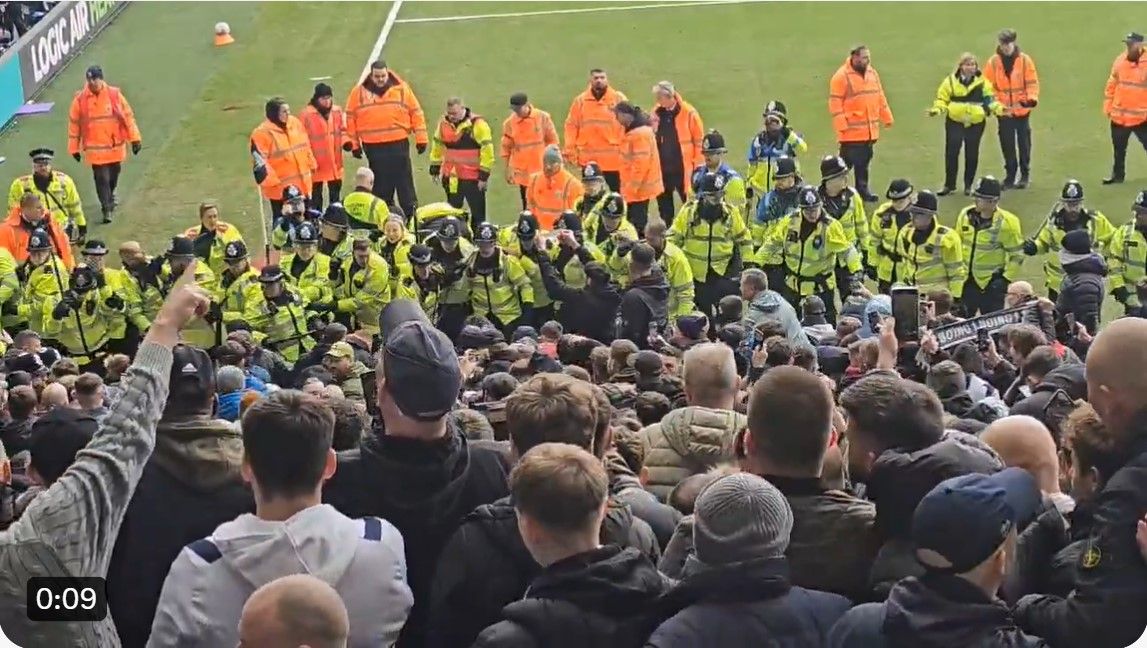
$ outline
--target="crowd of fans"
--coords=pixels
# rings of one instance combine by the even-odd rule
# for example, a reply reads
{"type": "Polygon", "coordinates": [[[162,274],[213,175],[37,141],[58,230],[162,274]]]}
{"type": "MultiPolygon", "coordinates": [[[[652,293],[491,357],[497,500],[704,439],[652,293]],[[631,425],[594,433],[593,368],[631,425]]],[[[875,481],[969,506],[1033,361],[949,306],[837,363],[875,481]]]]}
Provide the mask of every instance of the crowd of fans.
{"type": "Polygon", "coordinates": [[[52,7],[58,4],[58,0],[42,0],[40,1],[14,1],[0,2],[0,54],[16,44],[17,40],[26,33],[50,11],[52,7]]]}
{"type": "Polygon", "coordinates": [[[1029,302],[1028,320],[947,349],[928,331],[955,320],[943,290],[925,296],[921,342],[899,342],[887,296],[859,296],[831,323],[817,299],[803,301],[801,314],[778,308],[764,277],[749,269],[742,278],[742,296],[723,299],[716,320],[689,314],[643,349],[627,338],[606,343],[566,332],[557,321],[504,334],[479,316],[470,318],[455,341],[433,326],[415,301],[395,298],[382,312],[375,341],[333,323],[293,366],[237,330],[211,353],[178,343],[178,329],[208,306],[204,292],[190,284],[172,291],[135,356],[108,356],[104,378],[80,371],[31,331],[18,334],[4,360],[2,441],[5,454],[0,565],[0,627],[23,646],[378,646],[426,647],[961,646],[1127,646],[1147,625],[1147,320],[1118,319],[1093,336],[1084,325],[1064,331],[1051,304],[1020,283],[1009,288],[1009,307],[1029,302]],[[110,615],[104,621],[49,624],[28,622],[25,585],[31,575],[106,575],[110,615]]]}

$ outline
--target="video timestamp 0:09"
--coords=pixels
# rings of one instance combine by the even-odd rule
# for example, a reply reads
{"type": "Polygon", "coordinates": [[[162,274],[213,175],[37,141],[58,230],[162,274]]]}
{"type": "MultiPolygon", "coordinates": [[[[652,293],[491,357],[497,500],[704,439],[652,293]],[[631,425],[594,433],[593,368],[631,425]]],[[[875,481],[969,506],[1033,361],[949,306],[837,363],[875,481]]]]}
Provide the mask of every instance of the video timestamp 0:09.
{"type": "Polygon", "coordinates": [[[27,591],[26,607],[29,620],[44,622],[79,622],[104,620],[108,611],[105,579],[97,577],[32,577],[27,582],[27,591]]]}

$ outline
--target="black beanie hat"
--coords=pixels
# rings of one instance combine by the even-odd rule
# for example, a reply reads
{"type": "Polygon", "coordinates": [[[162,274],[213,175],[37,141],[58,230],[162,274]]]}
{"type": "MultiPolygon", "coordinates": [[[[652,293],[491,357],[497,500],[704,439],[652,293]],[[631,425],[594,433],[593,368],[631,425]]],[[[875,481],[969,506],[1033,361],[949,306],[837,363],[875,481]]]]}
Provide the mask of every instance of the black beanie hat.
{"type": "Polygon", "coordinates": [[[321,82],[315,85],[313,95],[313,99],[324,97],[333,97],[333,90],[328,84],[321,82]]]}

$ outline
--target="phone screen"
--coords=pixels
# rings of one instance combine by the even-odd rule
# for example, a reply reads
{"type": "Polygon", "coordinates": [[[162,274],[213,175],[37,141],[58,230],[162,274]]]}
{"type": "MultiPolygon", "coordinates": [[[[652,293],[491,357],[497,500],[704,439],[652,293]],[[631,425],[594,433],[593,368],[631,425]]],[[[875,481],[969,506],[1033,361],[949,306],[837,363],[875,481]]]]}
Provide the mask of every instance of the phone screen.
{"type": "Polygon", "coordinates": [[[918,287],[898,287],[891,290],[891,297],[892,315],[895,319],[895,335],[900,342],[919,341],[920,315],[920,296],[918,287]]]}

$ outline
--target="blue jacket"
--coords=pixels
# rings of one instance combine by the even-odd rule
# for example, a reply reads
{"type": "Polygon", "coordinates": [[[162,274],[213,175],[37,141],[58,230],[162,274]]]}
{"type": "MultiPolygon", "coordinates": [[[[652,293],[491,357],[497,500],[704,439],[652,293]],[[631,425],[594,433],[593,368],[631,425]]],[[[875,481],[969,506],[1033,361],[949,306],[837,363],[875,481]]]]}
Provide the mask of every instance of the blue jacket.
{"type": "Polygon", "coordinates": [[[794,587],[789,580],[787,560],[782,557],[716,568],[705,567],[691,557],[687,563],[684,579],[662,599],[662,614],[672,614],[651,634],[645,648],[691,648],[697,646],[719,646],[723,648],[751,647],[819,648],[825,645],[830,629],[852,605],[848,599],[840,595],[794,587]]]}
{"type": "Polygon", "coordinates": [[[246,390],[237,391],[218,395],[218,417],[224,420],[233,422],[239,419],[241,399],[246,390]]]}

